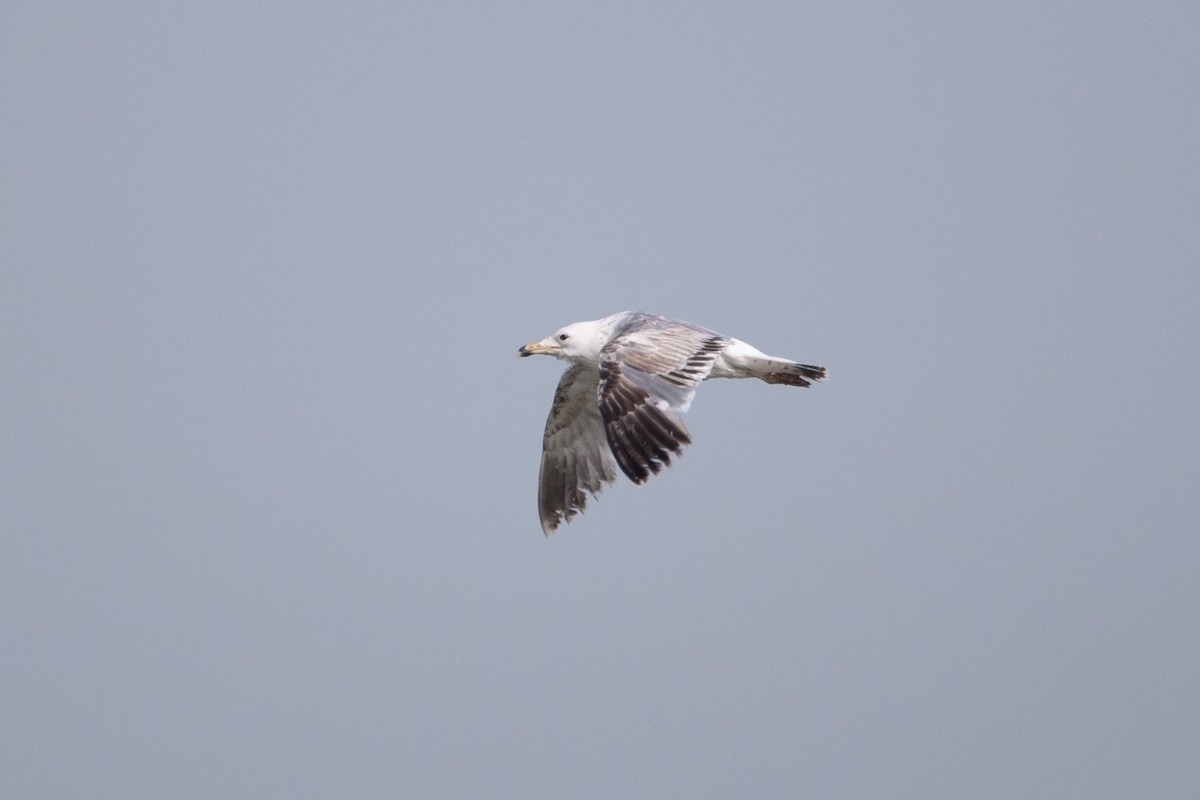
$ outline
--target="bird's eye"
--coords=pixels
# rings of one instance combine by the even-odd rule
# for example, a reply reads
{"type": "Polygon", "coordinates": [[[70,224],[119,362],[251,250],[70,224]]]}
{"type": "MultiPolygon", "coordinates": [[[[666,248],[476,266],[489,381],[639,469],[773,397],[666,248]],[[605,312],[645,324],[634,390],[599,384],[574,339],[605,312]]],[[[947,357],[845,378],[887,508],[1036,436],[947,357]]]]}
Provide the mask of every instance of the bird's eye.
{"type": "Polygon", "coordinates": [[[561,341],[565,341],[569,338],[567,334],[563,333],[559,334],[557,338],[561,341]]]}

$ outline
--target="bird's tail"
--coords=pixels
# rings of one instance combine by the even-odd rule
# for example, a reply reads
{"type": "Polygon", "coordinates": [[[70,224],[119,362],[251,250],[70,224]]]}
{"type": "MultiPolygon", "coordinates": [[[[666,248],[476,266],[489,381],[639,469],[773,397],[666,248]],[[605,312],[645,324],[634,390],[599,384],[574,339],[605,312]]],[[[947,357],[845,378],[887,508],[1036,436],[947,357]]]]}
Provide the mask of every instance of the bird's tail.
{"type": "Polygon", "coordinates": [[[824,381],[827,377],[827,371],[825,367],[797,363],[789,360],[773,357],[756,357],[747,360],[746,366],[753,375],[770,384],[780,384],[792,386],[807,387],[815,381],[824,381]]]}

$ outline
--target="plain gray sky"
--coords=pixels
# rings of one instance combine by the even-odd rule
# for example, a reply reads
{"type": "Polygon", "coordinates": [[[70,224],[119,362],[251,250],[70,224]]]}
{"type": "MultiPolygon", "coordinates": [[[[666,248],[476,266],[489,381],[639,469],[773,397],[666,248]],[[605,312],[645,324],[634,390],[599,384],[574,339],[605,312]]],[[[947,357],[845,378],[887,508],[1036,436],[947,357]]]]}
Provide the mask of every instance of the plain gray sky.
{"type": "Polygon", "coordinates": [[[0,527],[0,796],[17,798],[638,797],[1003,798],[1194,797],[1200,778],[1200,15],[1196,2],[1038,3],[389,3],[311,4],[8,3],[0,16],[0,527]],[[727,380],[702,386],[687,420],[696,442],[673,468],[639,489],[623,481],[549,541],[539,532],[535,491],[542,428],[561,365],[515,358],[515,348],[564,324],[629,308],[676,315],[832,371],[830,383],[805,391],[727,380]]]}

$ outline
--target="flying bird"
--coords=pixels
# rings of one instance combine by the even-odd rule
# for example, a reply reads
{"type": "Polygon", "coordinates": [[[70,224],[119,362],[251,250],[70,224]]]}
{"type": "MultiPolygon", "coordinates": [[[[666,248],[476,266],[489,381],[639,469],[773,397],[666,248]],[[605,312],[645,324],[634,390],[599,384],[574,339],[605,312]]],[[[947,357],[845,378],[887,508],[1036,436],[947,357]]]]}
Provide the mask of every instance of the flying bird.
{"type": "Polygon", "coordinates": [[[558,384],[545,429],[539,479],[538,504],[542,527],[546,536],[586,508],[585,490],[595,498],[605,485],[615,482],[617,466],[633,482],[640,485],[670,463],[671,454],[678,456],[692,440],[680,417],[689,408],[699,382],[709,378],[756,378],[772,384],[806,387],[827,377],[826,369],[764,354],[747,343],[687,322],[636,311],[625,311],[597,320],[574,323],[518,350],[518,356],[550,355],[569,363],[558,384]]]}

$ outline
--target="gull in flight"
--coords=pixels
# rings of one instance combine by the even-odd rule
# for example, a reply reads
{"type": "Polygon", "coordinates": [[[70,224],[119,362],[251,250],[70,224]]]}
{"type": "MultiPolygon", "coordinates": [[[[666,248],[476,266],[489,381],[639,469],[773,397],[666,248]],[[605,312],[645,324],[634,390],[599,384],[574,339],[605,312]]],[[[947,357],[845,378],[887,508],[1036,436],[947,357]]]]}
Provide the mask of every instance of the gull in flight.
{"type": "Polygon", "coordinates": [[[641,484],[668,464],[692,440],[680,416],[688,410],[698,384],[707,378],[757,378],[768,383],[804,387],[827,378],[827,369],[767,355],[746,343],[690,323],[642,312],[625,311],[597,320],[569,324],[543,340],[520,347],[518,356],[550,355],[570,363],[559,382],[545,428],[539,480],[538,505],[543,531],[548,537],[563,522],[584,511],[587,491],[594,497],[616,478],[616,466],[635,484],[641,484]]]}

